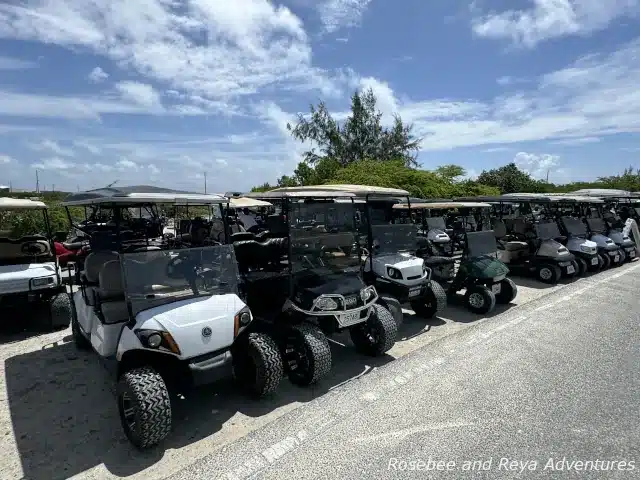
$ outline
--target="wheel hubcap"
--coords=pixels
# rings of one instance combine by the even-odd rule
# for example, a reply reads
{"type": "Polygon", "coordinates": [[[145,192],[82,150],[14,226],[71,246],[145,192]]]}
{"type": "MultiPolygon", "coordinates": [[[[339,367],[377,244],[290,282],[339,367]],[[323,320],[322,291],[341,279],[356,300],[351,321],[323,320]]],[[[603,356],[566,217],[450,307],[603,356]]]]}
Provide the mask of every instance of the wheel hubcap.
{"type": "Polygon", "coordinates": [[[309,364],[305,349],[303,345],[301,345],[297,338],[293,337],[288,339],[285,350],[285,356],[286,362],[292,372],[301,372],[305,371],[309,368],[309,364]]]}
{"type": "Polygon", "coordinates": [[[540,277],[545,280],[549,280],[552,276],[552,274],[551,270],[547,268],[544,268],[540,270],[540,277]]]}
{"type": "Polygon", "coordinates": [[[475,308],[479,308],[483,307],[484,303],[484,299],[482,295],[478,293],[472,293],[469,297],[469,303],[471,306],[475,308]]]}

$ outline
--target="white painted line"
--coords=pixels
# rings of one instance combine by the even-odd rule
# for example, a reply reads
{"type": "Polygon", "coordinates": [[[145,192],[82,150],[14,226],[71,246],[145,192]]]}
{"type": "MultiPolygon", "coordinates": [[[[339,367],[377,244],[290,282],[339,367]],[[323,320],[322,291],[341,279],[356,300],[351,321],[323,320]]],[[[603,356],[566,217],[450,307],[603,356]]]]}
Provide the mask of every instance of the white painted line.
{"type": "Polygon", "coordinates": [[[454,422],[450,423],[445,423],[430,425],[426,425],[409,428],[391,432],[387,432],[375,435],[363,437],[360,437],[350,440],[350,443],[355,443],[376,442],[382,439],[391,438],[405,437],[413,434],[438,430],[444,430],[472,426],[474,422],[454,422]]]}

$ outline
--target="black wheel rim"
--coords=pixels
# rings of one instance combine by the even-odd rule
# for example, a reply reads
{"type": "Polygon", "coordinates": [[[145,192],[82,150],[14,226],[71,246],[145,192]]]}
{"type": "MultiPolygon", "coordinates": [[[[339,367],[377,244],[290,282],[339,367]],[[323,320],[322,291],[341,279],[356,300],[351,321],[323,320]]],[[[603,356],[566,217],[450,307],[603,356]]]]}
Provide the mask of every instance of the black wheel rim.
{"type": "Polygon", "coordinates": [[[381,331],[379,327],[375,322],[370,322],[368,321],[363,324],[361,328],[365,338],[366,338],[370,345],[377,345],[380,340],[381,336],[381,331]]]}
{"type": "Polygon", "coordinates": [[[120,396],[120,406],[123,423],[126,429],[131,435],[135,435],[136,419],[135,406],[127,391],[120,396]]]}
{"type": "Polygon", "coordinates": [[[305,377],[310,368],[310,363],[304,343],[301,339],[296,336],[289,336],[285,346],[285,361],[291,374],[297,377],[305,377]]]}

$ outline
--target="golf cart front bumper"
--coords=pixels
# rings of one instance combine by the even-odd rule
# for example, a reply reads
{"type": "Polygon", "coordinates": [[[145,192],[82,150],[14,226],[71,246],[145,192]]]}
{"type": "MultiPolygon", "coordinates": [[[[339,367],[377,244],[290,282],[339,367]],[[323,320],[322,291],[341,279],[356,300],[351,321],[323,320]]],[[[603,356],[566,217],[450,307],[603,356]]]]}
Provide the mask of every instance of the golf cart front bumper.
{"type": "Polygon", "coordinates": [[[591,254],[583,252],[572,252],[575,256],[580,258],[584,260],[589,266],[597,266],[599,263],[598,257],[597,253],[593,254],[591,254]]]}
{"type": "Polygon", "coordinates": [[[378,300],[378,294],[374,286],[363,287],[362,291],[366,292],[366,300],[362,297],[360,293],[350,295],[334,294],[325,294],[321,295],[314,300],[310,310],[306,310],[292,303],[291,306],[294,310],[306,316],[310,316],[318,318],[327,317],[334,317],[340,329],[345,328],[367,321],[374,305],[378,300]],[[337,308],[328,309],[322,305],[333,302],[337,308]]]}
{"type": "Polygon", "coordinates": [[[194,386],[209,384],[232,377],[233,373],[233,368],[232,355],[230,349],[222,352],[214,352],[189,359],[187,365],[191,374],[192,381],[194,386]]]}
{"type": "Polygon", "coordinates": [[[617,245],[612,245],[612,246],[599,249],[599,253],[603,255],[607,255],[610,259],[612,263],[617,263],[621,262],[621,258],[620,249],[617,245]]]}
{"type": "Polygon", "coordinates": [[[575,269],[575,265],[573,263],[575,260],[575,255],[573,252],[569,255],[565,255],[562,259],[557,259],[545,257],[537,257],[537,260],[541,263],[553,263],[557,265],[561,269],[563,274],[572,275],[576,273],[575,269]]]}

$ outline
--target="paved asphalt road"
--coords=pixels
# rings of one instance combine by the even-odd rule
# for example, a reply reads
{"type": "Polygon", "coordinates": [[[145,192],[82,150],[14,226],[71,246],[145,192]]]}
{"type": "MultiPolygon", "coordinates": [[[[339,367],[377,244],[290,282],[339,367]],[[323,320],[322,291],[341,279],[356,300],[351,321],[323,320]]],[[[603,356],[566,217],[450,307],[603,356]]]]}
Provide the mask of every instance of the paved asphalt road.
{"type": "Polygon", "coordinates": [[[640,478],[640,263],[592,277],[437,341],[321,397],[213,453],[170,478],[174,480],[223,478],[325,479],[422,478],[537,478],[554,472],[561,478],[640,478]]]}

